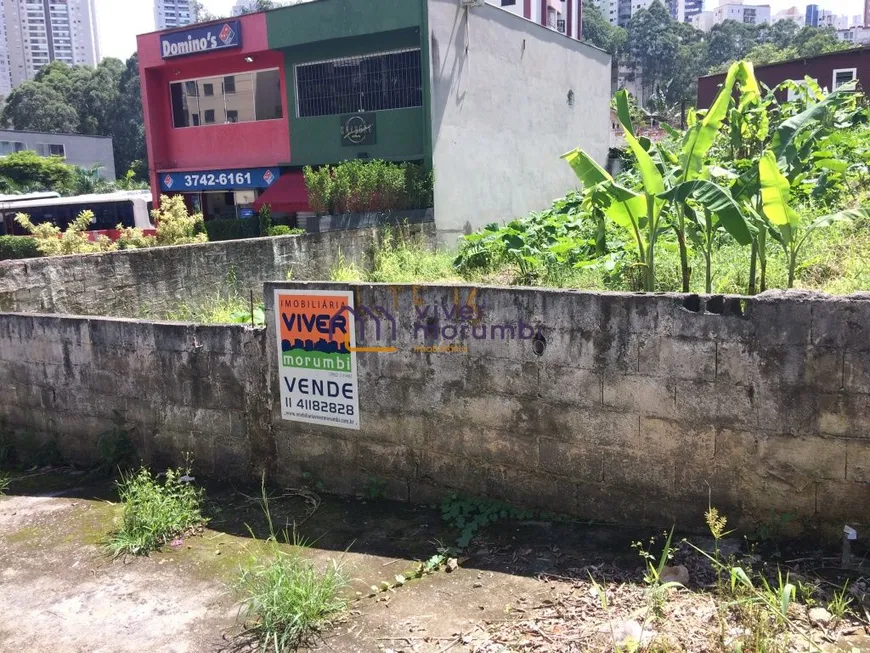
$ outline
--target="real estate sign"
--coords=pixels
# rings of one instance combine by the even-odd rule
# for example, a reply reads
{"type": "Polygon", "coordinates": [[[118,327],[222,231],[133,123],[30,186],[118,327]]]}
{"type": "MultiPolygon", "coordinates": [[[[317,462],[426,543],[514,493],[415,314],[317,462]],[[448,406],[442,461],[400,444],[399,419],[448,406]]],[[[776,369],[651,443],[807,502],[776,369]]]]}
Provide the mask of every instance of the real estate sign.
{"type": "Polygon", "coordinates": [[[360,429],[353,293],[349,291],[287,290],[275,290],[275,308],[281,407],[282,419],[350,429],[360,429]]]}

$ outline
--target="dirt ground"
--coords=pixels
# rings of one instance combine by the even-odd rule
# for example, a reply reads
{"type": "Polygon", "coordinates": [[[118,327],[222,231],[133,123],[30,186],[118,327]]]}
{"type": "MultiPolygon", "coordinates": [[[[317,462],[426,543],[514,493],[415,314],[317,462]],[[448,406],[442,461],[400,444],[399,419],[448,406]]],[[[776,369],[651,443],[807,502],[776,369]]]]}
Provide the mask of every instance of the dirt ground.
{"type": "MultiPolygon", "coordinates": [[[[643,581],[643,563],[630,543],[650,535],[606,526],[553,521],[505,522],[489,528],[476,537],[453,572],[440,571],[375,595],[370,588],[405,572],[457,538],[435,509],[383,502],[320,497],[314,492],[275,491],[270,507],[277,525],[300,523],[300,533],[312,544],[307,553],[317,562],[340,559],[352,580],[350,610],[311,643],[311,651],[353,652],[364,651],[423,652],[580,651],[613,650],[614,630],[649,621],[645,639],[653,632],[668,651],[721,651],[735,626],[720,619],[721,610],[705,587],[715,580],[703,559],[684,548],[676,556],[692,576],[687,589],[670,591],[658,618],[645,620],[649,600],[643,581]],[[610,606],[605,613],[590,577],[603,586],[610,606]]],[[[19,475],[0,502],[0,652],[76,652],[165,651],[178,653],[248,651],[256,649],[239,618],[239,603],[232,584],[240,564],[262,549],[251,533],[263,538],[265,523],[253,488],[209,488],[208,529],[150,557],[111,559],[100,545],[121,513],[110,485],[69,469],[35,470],[19,475]]],[[[791,615],[826,651],[870,651],[862,618],[811,627],[804,608],[791,615]]],[[[835,562],[814,550],[790,568],[821,586],[842,583],[835,562]]],[[[795,651],[809,647],[794,640],[795,651]]]]}

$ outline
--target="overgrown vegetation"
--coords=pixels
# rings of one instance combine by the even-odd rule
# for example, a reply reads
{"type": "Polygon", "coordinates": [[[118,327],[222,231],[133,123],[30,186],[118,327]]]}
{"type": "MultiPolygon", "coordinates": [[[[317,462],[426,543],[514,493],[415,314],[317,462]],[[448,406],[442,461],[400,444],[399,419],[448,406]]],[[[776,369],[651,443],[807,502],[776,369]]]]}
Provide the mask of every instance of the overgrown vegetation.
{"type": "Polygon", "coordinates": [[[452,268],[452,256],[446,252],[430,249],[421,238],[406,233],[400,229],[385,230],[381,241],[374,251],[371,271],[367,270],[345,259],[343,253],[339,253],[330,272],[330,280],[351,282],[358,281],[385,282],[399,283],[433,281],[454,281],[460,278],[456,271],[452,268]]]}
{"type": "Polygon", "coordinates": [[[585,187],[555,202],[552,209],[501,225],[494,224],[464,238],[454,265],[465,277],[491,276],[514,283],[620,290],[755,293],[770,287],[805,286],[839,293],[868,287],[864,261],[870,253],[866,232],[870,219],[870,147],[870,112],[852,84],[825,95],[811,79],[801,84],[790,82],[763,92],[748,61],[732,65],[721,91],[709,110],[689,113],[689,128],[684,134],[671,129],[671,138],[656,144],[635,135],[629,98],[623,91],[617,95],[616,110],[632,155],[632,167],[614,178],[579,148],[564,156],[585,187]],[[795,102],[780,103],[775,94],[789,88],[800,96],[795,102]]]}
{"type": "Polygon", "coordinates": [[[114,557],[125,554],[144,555],[160,548],[175,538],[201,529],[207,521],[201,513],[204,490],[194,485],[189,466],[181,469],[168,469],[165,474],[154,476],[150,470],[144,467],[134,474],[123,474],[117,484],[118,490],[123,507],[122,522],[120,528],[109,536],[106,546],[114,557]]]}
{"type": "Polygon", "coordinates": [[[152,217],[156,225],[156,235],[147,235],[140,229],[116,225],[121,235],[115,243],[102,234],[91,240],[87,229],[95,217],[92,211],[82,211],[62,233],[58,226],[48,222],[34,224],[27,214],[20,213],[15,216],[16,222],[29,232],[35,240],[39,253],[45,256],[113,251],[117,249],[132,249],[159,246],[188,244],[207,241],[207,236],[202,232],[203,214],[189,214],[181,195],[161,197],[159,208],[152,211],[152,217]]]}
{"type": "Polygon", "coordinates": [[[427,208],[433,206],[433,175],[420,164],[408,163],[397,164],[380,160],[367,161],[354,159],[332,166],[323,166],[316,169],[309,166],[304,169],[305,180],[308,189],[310,206],[314,212],[337,214],[427,208]]]}
{"type": "MultiPolygon", "coordinates": [[[[340,563],[330,559],[322,571],[303,555],[309,545],[296,533],[295,524],[292,530],[276,531],[269,508],[265,485],[263,485],[261,503],[268,525],[269,535],[265,542],[265,553],[253,554],[239,572],[236,589],[243,595],[242,616],[249,628],[260,639],[262,650],[277,653],[293,650],[305,642],[332,617],[346,609],[347,603],[344,593],[349,581],[340,563]]],[[[251,537],[256,539],[252,530],[251,537]]]]}

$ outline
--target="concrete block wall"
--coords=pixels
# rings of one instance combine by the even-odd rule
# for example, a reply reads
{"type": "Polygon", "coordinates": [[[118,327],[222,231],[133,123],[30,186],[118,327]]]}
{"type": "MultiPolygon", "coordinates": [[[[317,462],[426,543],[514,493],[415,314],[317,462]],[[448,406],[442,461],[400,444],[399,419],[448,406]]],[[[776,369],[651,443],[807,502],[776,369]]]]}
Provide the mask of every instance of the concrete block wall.
{"type": "Polygon", "coordinates": [[[309,474],[334,493],[360,493],[374,479],[385,481],[388,497],[428,503],[451,491],[488,496],[527,506],[605,520],[698,526],[709,501],[729,516],[731,524],[824,526],[834,534],[846,523],[867,523],[870,490],[870,299],[774,292],[754,298],[571,292],[546,289],[295,282],[266,284],[267,315],[275,288],[354,289],[356,306],[386,306],[398,322],[394,338],[385,327],[377,343],[373,321],[358,325],[358,345],[395,345],[396,353],[358,353],[361,430],[353,431],[280,420],[274,317],[264,329],[32,314],[0,314],[0,415],[16,430],[40,441],[54,436],[64,454],[80,463],[94,460],[98,435],[110,427],[114,409],[138,426],[137,443],[145,459],[158,466],[180,463],[186,450],[194,453],[200,473],[256,480],[264,469],[283,484],[300,484],[309,474]],[[414,328],[418,321],[440,328],[459,325],[445,316],[459,306],[476,312],[463,338],[436,341],[414,328]],[[502,337],[490,327],[520,324],[541,327],[542,339],[502,337]],[[414,346],[466,346],[462,353],[420,353],[414,346]],[[473,328],[487,327],[487,339],[474,336],[473,328]]]}
{"type": "Polygon", "coordinates": [[[258,455],[262,460],[262,432],[269,426],[260,419],[268,390],[263,370],[264,330],[237,326],[209,326],[114,319],[30,314],[1,314],[0,325],[0,415],[23,450],[31,450],[54,438],[65,459],[84,464],[95,463],[100,435],[112,429],[114,412],[118,410],[136,431],[133,439],[142,458],[158,468],[183,462],[186,451],[192,454],[201,473],[222,477],[243,477],[257,474],[248,467],[258,455]]]}
{"type": "MultiPolygon", "coordinates": [[[[356,305],[389,307],[399,324],[394,353],[359,353],[360,432],[281,421],[277,393],[272,396],[272,422],[277,454],[276,474],[293,483],[306,471],[340,492],[358,491],[372,477],[386,480],[393,497],[423,503],[450,490],[493,497],[525,505],[614,521],[701,524],[709,500],[738,524],[827,524],[835,533],[845,520],[867,521],[870,494],[870,300],[795,293],[770,293],[755,298],[586,293],[533,289],[371,285],[355,285],[356,305]],[[483,324],[541,324],[546,347],[538,356],[533,341],[465,338],[440,343],[467,346],[467,353],[414,353],[413,346],[426,344],[413,327],[428,306],[448,311],[457,304],[480,307],[483,324]]],[[[277,383],[275,345],[268,345],[272,383],[277,383]]],[[[311,283],[308,288],[347,288],[342,285],[311,283]]],[[[273,289],[288,284],[267,284],[267,310],[273,289]]],[[[267,344],[275,341],[270,321],[267,344]]],[[[365,333],[375,333],[371,319],[365,333]]]]}
{"type": "MultiPolygon", "coordinates": [[[[373,252],[386,232],[375,227],[308,235],[250,239],[85,255],[0,261],[0,311],[37,312],[163,318],[168,311],[177,311],[180,305],[197,305],[226,293],[232,280],[236,291],[244,297],[252,290],[256,299],[261,296],[263,281],[290,278],[303,280],[328,278],[340,254],[348,265],[354,264],[364,269],[371,267],[373,252]]],[[[427,223],[408,227],[410,232],[430,243],[434,243],[434,225],[427,223]]]]}

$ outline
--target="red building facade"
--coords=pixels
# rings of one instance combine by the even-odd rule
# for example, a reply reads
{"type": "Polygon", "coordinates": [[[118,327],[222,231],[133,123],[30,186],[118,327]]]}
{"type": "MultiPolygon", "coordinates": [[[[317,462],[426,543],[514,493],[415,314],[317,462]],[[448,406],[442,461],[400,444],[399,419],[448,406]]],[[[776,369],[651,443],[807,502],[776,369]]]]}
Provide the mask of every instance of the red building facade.
{"type": "Polygon", "coordinates": [[[170,32],[144,34],[137,38],[151,187],[155,196],[164,193],[183,193],[190,209],[203,211],[208,219],[250,216],[255,199],[279,180],[281,164],[287,165],[291,158],[284,56],[268,47],[266,14],[258,13],[170,32]]]}

